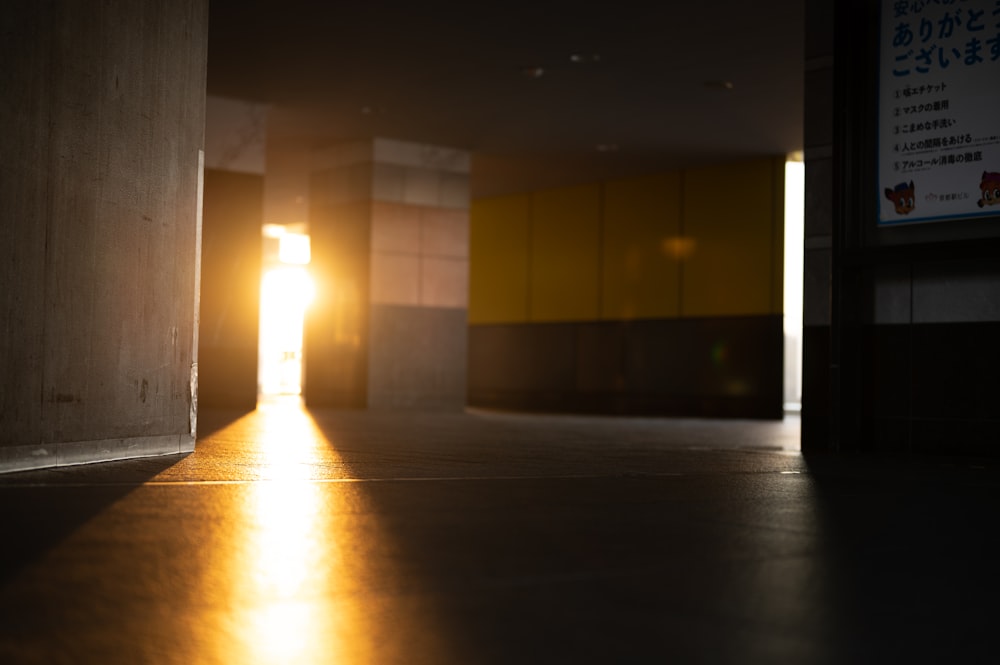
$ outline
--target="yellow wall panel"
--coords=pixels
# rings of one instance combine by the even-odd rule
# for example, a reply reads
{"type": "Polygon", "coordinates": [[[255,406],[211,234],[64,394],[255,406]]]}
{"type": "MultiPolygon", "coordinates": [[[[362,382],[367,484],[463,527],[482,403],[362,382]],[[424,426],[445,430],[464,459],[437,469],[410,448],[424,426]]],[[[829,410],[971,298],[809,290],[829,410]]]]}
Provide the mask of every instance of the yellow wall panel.
{"type": "Polygon", "coordinates": [[[683,263],[682,316],[758,315],[772,313],[774,309],[775,279],[780,280],[779,257],[775,256],[777,244],[774,233],[783,232],[776,220],[783,210],[783,200],[775,200],[776,180],[782,172],[776,170],[774,158],[716,167],[688,170],[684,172],[682,227],[691,251],[683,263]]]}
{"type": "Polygon", "coordinates": [[[470,285],[468,317],[471,324],[524,322],[528,320],[529,230],[529,195],[518,195],[473,201],[470,210],[470,285]]]}
{"type": "Polygon", "coordinates": [[[680,313],[680,259],[685,248],[680,235],[681,177],[679,170],[647,177],[606,183],[604,196],[602,318],[616,320],[642,318],[660,318],[677,317],[680,313]]]}
{"type": "Polygon", "coordinates": [[[531,222],[530,299],[529,318],[534,321],[597,320],[600,312],[601,230],[601,185],[596,184],[539,192],[532,195],[531,222]]]}
{"type": "Polygon", "coordinates": [[[782,306],[784,171],[780,157],[714,167],[668,172],[640,178],[474,201],[471,209],[469,322],[474,324],[549,321],[781,314],[782,306]]]}

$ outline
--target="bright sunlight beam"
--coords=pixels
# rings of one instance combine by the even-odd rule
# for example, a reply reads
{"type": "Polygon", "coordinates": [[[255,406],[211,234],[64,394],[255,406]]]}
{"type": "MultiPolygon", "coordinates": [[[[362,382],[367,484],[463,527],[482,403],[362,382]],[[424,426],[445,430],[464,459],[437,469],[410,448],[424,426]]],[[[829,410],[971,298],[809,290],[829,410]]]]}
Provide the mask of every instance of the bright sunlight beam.
{"type": "Polygon", "coordinates": [[[784,400],[788,409],[793,410],[800,408],[802,375],[801,360],[803,309],[804,202],[805,170],[801,155],[795,155],[785,163],[785,234],[784,293],[785,391],[784,400]]]}
{"type": "Polygon", "coordinates": [[[309,236],[270,228],[265,230],[265,236],[278,238],[277,260],[265,261],[267,266],[262,277],[259,354],[259,387],[261,395],[300,394],[302,386],[302,340],[305,311],[315,294],[315,286],[305,266],[310,260],[309,236]]]}

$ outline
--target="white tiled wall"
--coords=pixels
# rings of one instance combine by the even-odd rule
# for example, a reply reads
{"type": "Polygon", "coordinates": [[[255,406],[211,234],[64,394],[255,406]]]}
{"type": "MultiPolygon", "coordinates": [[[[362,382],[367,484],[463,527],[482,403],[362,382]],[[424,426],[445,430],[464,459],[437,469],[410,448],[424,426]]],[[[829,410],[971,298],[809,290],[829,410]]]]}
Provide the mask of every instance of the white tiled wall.
{"type": "Polygon", "coordinates": [[[357,201],[371,201],[370,238],[370,296],[372,304],[417,306],[441,308],[466,308],[468,301],[469,185],[469,155],[465,151],[376,138],[373,142],[348,144],[316,151],[313,160],[313,191],[311,195],[315,200],[335,204],[357,201]]]}
{"type": "Polygon", "coordinates": [[[463,174],[468,174],[470,169],[470,157],[468,152],[449,148],[379,138],[374,140],[374,162],[427,169],[439,172],[447,172],[463,174]]]}
{"type": "Polygon", "coordinates": [[[913,292],[913,319],[915,323],[988,322],[1000,321],[1000,263],[984,261],[973,263],[918,266],[914,269],[913,292]]]}
{"type": "Polygon", "coordinates": [[[467,259],[469,255],[469,214],[467,210],[463,210],[443,208],[420,208],[420,250],[423,255],[433,255],[467,259]]]}
{"type": "Polygon", "coordinates": [[[375,202],[373,206],[372,227],[371,297],[373,304],[405,304],[431,307],[466,308],[468,303],[468,262],[469,222],[467,210],[381,202],[375,202]]]}
{"type": "Polygon", "coordinates": [[[421,266],[420,305],[428,307],[453,308],[466,308],[468,303],[468,279],[469,267],[468,260],[431,257],[421,257],[421,266]]]}
{"type": "Polygon", "coordinates": [[[405,168],[389,164],[375,164],[373,170],[372,196],[376,201],[393,202],[404,202],[405,168]]]}
{"type": "Polygon", "coordinates": [[[420,304],[420,256],[377,252],[371,256],[371,303],[376,304],[384,304],[416,306],[420,304]]]}
{"type": "Polygon", "coordinates": [[[410,204],[432,206],[440,205],[441,199],[441,173],[433,170],[412,167],[405,170],[403,185],[403,195],[402,202],[410,204]]]}
{"type": "Polygon", "coordinates": [[[372,206],[371,233],[371,248],[373,252],[391,252],[416,254],[420,244],[421,230],[421,209],[417,207],[393,203],[375,201],[372,206]]]}

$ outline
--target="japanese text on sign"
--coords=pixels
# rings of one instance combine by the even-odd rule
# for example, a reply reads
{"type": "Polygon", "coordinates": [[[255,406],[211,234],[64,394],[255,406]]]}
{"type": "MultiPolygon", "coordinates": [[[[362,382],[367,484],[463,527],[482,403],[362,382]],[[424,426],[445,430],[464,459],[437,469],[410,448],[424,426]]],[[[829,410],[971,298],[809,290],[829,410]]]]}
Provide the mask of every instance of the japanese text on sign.
{"type": "Polygon", "coordinates": [[[1000,178],[1000,38],[1000,0],[907,0],[882,3],[880,40],[879,143],[879,224],[892,224],[960,218],[1000,213],[1000,208],[987,208],[998,203],[992,185],[1000,178]]]}

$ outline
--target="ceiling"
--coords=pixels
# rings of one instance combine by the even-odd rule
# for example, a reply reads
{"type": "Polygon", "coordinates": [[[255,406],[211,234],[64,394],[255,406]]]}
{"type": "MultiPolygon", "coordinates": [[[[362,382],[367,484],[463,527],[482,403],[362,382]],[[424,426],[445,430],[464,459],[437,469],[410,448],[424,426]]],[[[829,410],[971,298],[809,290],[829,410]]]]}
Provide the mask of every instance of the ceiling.
{"type": "Polygon", "coordinates": [[[803,0],[707,0],[683,2],[554,2],[511,0],[502,3],[379,1],[341,3],[298,0],[210,0],[208,94],[273,104],[285,117],[277,136],[321,145],[376,136],[466,149],[473,154],[471,184],[476,198],[802,150],[803,0]]]}

